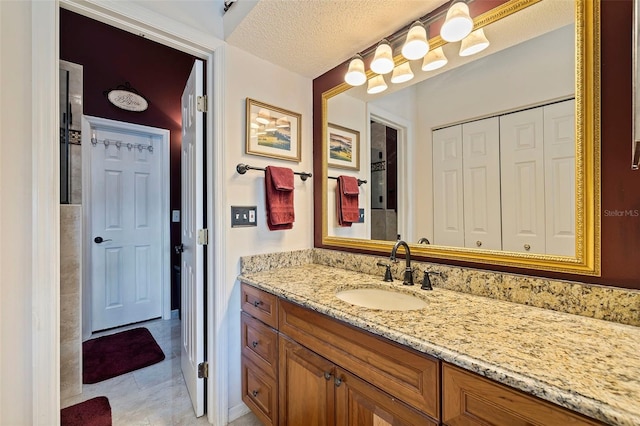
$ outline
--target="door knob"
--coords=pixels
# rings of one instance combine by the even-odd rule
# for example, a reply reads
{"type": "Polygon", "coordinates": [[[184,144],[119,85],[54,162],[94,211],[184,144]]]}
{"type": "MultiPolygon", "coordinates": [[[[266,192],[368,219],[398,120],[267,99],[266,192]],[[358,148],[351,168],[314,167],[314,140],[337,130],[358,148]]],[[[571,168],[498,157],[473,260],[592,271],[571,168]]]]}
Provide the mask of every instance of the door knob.
{"type": "Polygon", "coordinates": [[[110,239],[103,239],[102,237],[98,236],[94,238],[94,242],[98,244],[108,241],[113,241],[110,239]]]}
{"type": "Polygon", "coordinates": [[[182,254],[180,253],[184,252],[184,246],[183,244],[179,244],[174,247],[176,254],[182,254]]]}

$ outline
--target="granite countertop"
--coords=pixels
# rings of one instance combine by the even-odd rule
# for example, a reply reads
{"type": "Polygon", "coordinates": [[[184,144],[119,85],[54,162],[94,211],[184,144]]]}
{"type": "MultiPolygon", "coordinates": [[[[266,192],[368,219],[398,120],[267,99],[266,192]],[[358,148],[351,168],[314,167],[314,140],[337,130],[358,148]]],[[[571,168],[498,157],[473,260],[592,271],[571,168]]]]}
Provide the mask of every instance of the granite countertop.
{"type": "Polygon", "coordinates": [[[403,286],[401,282],[386,283],[376,276],[315,264],[298,266],[244,274],[239,277],[241,281],[313,310],[343,321],[440,359],[598,420],[614,425],[640,425],[640,328],[436,288],[432,291],[420,290],[419,284],[414,287],[403,286]],[[364,287],[392,288],[417,295],[427,302],[428,308],[409,311],[386,311],[363,308],[342,301],[334,296],[339,290],[364,287]]]}

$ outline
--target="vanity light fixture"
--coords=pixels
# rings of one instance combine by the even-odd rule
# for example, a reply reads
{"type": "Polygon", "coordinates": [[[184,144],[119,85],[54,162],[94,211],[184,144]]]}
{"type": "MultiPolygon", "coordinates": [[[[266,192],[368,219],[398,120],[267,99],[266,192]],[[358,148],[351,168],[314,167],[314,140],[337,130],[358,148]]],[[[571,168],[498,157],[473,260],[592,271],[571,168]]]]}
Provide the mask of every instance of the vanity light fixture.
{"type": "Polygon", "coordinates": [[[449,62],[445,55],[441,46],[428,52],[423,61],[422,70],[425,71],[432,71],[440,68],[444,66],[449,62]]]}
{"type": "Polygon", "coordinates": [[[375,52],[374,58],[370,66],[371,70],[376,73],[381,75],[386,74],[392,71],[394,67],[394,62],[392,53],[392,49],[389,43],[386,39],[383,39],[378,45],[375,52]]]}
{"type": "Polygon", "coordinates": [[[411,69],[409,61],[407,61],[395,67],[391,78],[391,82],[395,84],[402,83],[409,81],[414,78],[414,74],[411,69]]]}
{"type": "Polygon", "coordinates": [[[369,80],[368,84],[367,93],[370,94],[375,94],[380,93],[386,90],[388,86],[387,85],[382,75],[377,75],[369,80]]]}
{"type": "Polygon", "coordinates": [[[448,42],[456,42],[462,40],[470,34],[473,28],[474,23],[469,14],[469,9],[467,4],[462,0],[453,0],[452,3],[447,12],[445,21],[441,27],[440,34],[442,39],[448,42]]]}
{"type": "Polygon", "coordinates": [[[486,49],[490,44],[484,33],[484,30],[481,28],[475,31],[474,31],[462,40],[459,55],[464,57],[465,56],[469,56],[480,52],[486,49]]]}
{"type": "Polygon", "coordinates": [[[345,76],[345,82],[353,86],[359,86],[365,83],[367,79],[364,66],[364,63],[361,55],[357,54],[351,61],[347,72],[345,76]]]}
{"type": "Polygon", "coordinates": [[[401,52],[404,57],[409,60],[415,60],[423,58],[429,50],[429,43],[428,43],[426,30],[424,26],[420,21],[416,21],[411,26],[407,34],[406,40],[402,48],[401,52]]]}

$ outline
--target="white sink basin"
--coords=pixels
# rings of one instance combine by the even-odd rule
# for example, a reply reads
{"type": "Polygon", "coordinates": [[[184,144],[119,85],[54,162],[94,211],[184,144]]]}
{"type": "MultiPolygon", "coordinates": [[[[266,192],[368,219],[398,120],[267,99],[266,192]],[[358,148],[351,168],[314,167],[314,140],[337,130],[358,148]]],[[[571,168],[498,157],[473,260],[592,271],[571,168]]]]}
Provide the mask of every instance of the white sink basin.
{"type": "Polygon", "coordinates": [[[340,291],[335,296],[348,303],[366,308],[393,311],[404,311],[420,309],[427,307],[427,303],[423,300],[419,298],[409,294],[377,288],[359,288],[340,291]]]}

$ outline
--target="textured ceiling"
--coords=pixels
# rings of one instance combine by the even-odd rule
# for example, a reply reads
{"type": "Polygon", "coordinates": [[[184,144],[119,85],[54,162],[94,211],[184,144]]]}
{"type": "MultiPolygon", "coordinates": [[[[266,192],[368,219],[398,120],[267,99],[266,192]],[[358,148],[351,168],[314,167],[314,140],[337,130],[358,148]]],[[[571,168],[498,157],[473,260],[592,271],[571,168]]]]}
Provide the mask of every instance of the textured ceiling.
{"type": "Polygon", "coordinates": [[[256,56],[310,78],[314,78],[320,75],[399,29],[440,6],[444,0],[260,0],[256,4],[226,39],[229,44],[251,53],[256,56]]]}

